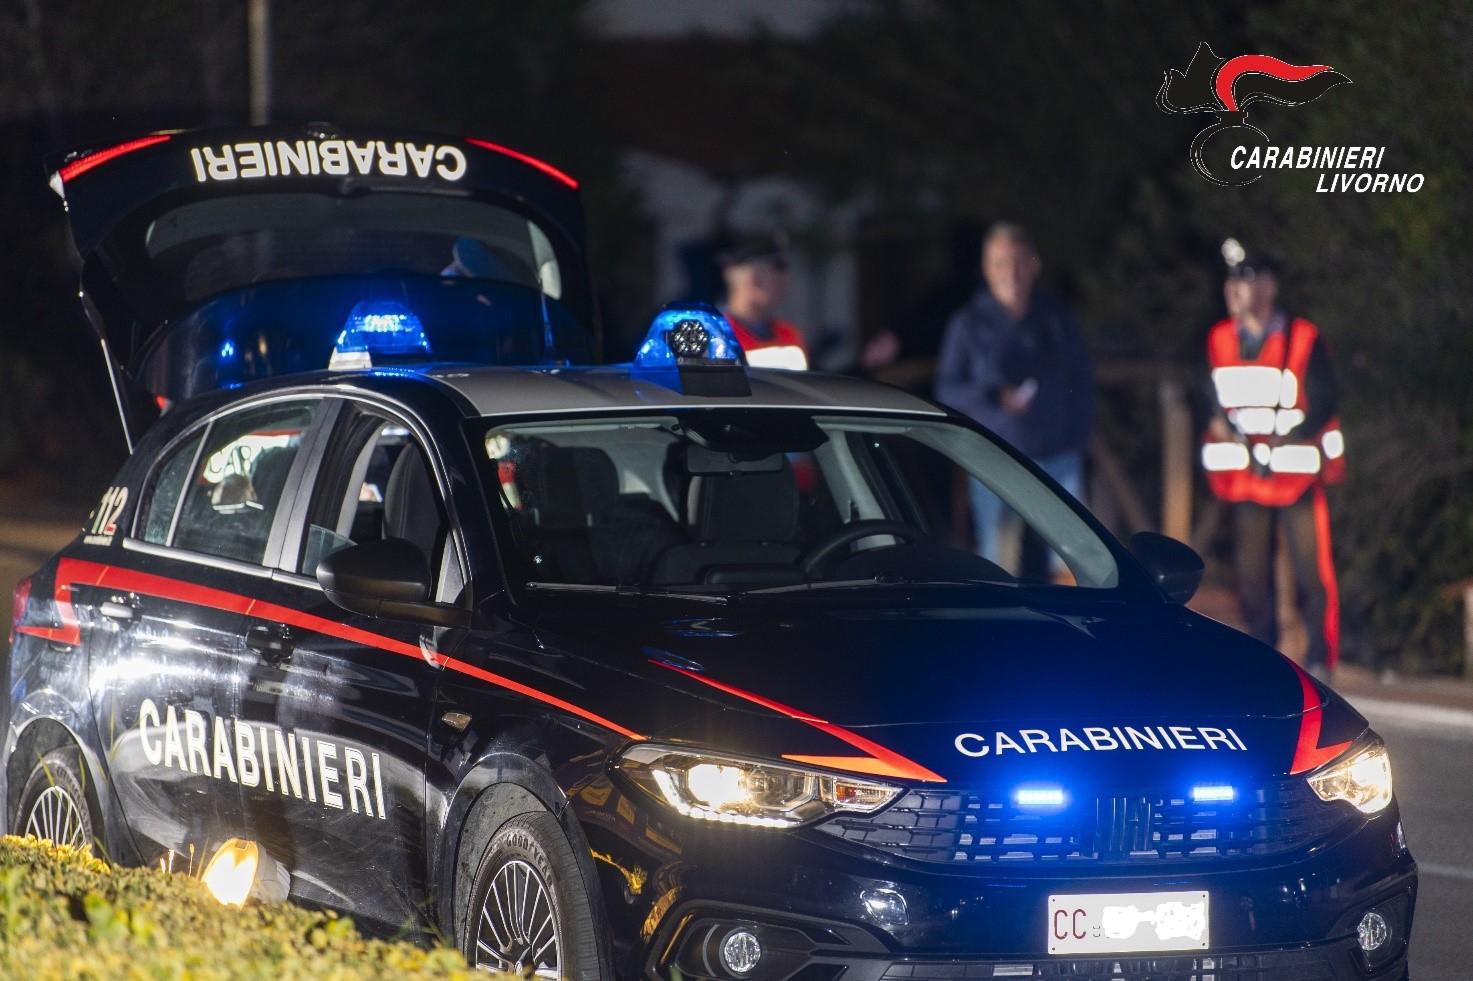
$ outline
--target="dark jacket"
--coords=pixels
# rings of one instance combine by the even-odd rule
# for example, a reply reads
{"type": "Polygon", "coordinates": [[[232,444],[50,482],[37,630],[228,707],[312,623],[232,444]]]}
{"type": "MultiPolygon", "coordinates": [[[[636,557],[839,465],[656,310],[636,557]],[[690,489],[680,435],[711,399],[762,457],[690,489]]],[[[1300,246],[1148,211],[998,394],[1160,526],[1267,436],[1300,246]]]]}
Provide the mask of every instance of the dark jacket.
{"type": "Polygon", "coordinates": [[[1095,389],[1088,352],[1075,317],[1062,301],[1050,293],[1035,289],[1026,317],[1016,322],[983,286],[950,318],[937,364],[936,399],[982,423],[1031,458],[1038,459],[1069,451],[1083,451],[1088,445],[1095,389]],[[998,400],[1001,389],[1028,381],[1034,379],[1038,389],[1027,411],[1015,416],[1004,410],[998,400]]]}

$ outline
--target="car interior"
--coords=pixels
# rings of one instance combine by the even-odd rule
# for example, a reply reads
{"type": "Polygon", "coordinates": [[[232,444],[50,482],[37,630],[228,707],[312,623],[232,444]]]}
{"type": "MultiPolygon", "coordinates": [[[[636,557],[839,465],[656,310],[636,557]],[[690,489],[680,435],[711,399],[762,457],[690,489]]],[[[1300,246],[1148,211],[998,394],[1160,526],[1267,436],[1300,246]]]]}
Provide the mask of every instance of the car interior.
{"type": "Polygon", "coordinates": [[[176,547],[251,563],[262,561],[271,526],[312,410],[299,405],[274,408],[227,417],[213,426],[182,505],[173,542],[176,547]]]}
{"type": "Polygon", "coordinates": [[[448,530],[448,520],[425,453],[406,427],[370,411],[352,406],[339,421],[317,477],[309,504],[308,521],[298,571],[312,577],[322,557],[347,546],[392,538],[407,540],[419,548],[435,576],[437,597],[452,603],[463,587],[461,571],[448,530]]]}
{"type": "Polygon", "coordinates": [[[578,427],[547,424],[495,429],[487,437],[504,512],[530,582],[664,589],[754,588],[856,579],[956,579],[1014,583],[1018,575],[956,544],[948,515],[927,511],[921,502],[937,499],[959,473],[954,461],[899,434],[825,433],[804,420],[781,420],[769,431],[750,431],[750,415],[740,431],[725,423],[709,423],[701,429],[648,423],[578,427]],[[920,483],[925,480],[944,488],[939,496],[920,483]]]}

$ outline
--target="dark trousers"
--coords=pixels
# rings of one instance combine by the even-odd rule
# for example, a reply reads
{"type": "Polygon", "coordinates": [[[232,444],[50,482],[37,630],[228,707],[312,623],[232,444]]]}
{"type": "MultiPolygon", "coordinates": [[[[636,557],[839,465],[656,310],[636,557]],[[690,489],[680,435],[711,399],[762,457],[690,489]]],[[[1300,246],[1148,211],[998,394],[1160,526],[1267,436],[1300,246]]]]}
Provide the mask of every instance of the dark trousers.
{"type": "Polygon", "coordinates": [[[1308,637],[1307,666],[1333,666],[1338,657],[1338,595],[1330,554],[1328,516],[1322,490],[1312,489],[1294,504],[1283,507],[1269,507],[1247,502],[1235,504],[1236,586],[1246,631],[1270,646],[1278,646],[1278,628],[1275,577],[1276,530],[1282,527],[1287,544],[1301,613],[1308,637]]]}

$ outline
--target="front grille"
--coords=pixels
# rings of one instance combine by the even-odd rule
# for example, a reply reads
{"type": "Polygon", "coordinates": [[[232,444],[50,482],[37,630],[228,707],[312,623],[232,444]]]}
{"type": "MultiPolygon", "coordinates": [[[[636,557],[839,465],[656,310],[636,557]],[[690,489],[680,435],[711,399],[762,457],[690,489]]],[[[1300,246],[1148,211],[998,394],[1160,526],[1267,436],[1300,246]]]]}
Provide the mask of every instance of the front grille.
{"type": "Polygon", "coordinates": [[[1060,812],[1048,813],[1020,809],[1003,795],[932,789],[910,791],[888,809],[872,816],[839,816],[819,826],[821,831],[910,860],[956,866],[990,866],[1006,863],[1146,863],[1270,855],[1294,851],[1331,832],[1347,810],[1320,802],[1303,780],[1286,779],[1241,792],[1233,803],[1193,803],[1188,797],[1146,793],[1076,799],[1060,812]]]}
{"type": "Polygon", "coordinates": [[[1134,958],[1115,957],[1078,960],[1053,960],[1035,963],[979,962],[905,962],[892,964],[881,977],[886,981],[953,981],[1008,978],[1047,981],[1336,981],[1331,948],[1309,948],[1225,955],[1175,955],[1134,958]]]}

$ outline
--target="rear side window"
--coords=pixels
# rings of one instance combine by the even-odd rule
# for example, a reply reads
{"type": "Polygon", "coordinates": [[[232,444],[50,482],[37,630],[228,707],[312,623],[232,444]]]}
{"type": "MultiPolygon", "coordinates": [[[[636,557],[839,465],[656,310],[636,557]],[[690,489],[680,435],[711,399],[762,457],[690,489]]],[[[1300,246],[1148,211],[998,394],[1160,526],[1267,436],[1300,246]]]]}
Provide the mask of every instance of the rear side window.
{"type": "Polygon", "coordinates": [[[202,431],[187,440],[175,449],[157,473],[150,492],[140,535],[144,541],[156,544],[167,544],[176,511],[203,435],[202,431]]]}
{"type": "Polygon", "coordinates": [[[320,402],[316,400],[269,405],[225,416],[212,423],[191,474],[171,545],[175,547],[250,563],[262,563],[272,525],[281,503],[287,477],[320,402]]]}

